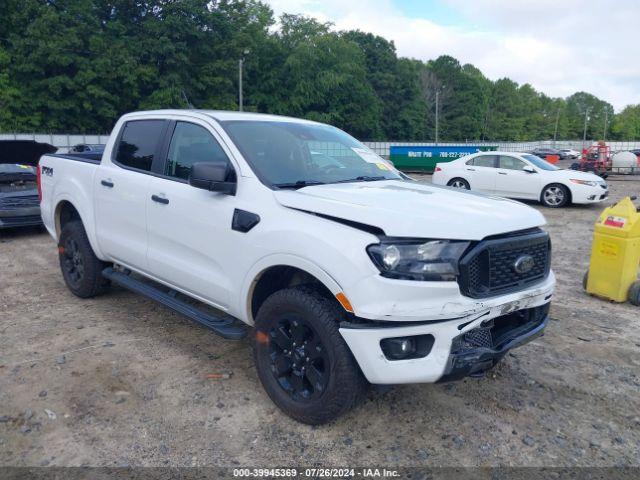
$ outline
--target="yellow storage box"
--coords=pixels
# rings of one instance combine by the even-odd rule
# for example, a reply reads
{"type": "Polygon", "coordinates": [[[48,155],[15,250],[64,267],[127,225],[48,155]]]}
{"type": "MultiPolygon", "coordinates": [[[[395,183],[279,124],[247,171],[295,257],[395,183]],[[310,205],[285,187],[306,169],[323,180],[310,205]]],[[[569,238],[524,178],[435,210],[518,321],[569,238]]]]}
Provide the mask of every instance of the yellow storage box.
{"type": "Polygon", "coordinates": [[[586,279],[586,291],[591,294],[618,302],[623,302],[628,299],[636,305],[640,302],[640,282],[638,282],[638,269],[640,262],[640,216],[631,198],[626,197],[614,206],[605,209],[596,222],[589,270],[586,279]]]}

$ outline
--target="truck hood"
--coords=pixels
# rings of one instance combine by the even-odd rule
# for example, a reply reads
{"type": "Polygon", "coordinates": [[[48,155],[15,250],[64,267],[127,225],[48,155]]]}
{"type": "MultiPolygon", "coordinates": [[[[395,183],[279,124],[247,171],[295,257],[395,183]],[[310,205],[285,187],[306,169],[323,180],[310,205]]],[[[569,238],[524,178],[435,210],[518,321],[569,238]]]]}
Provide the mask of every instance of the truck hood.
{"type": "Polygon", "coordinates": [[[319,214],[377,227],[383,230],[387,236],[474,240],[480,240],[488,236],[536,227],[546,224],[545,218],[536,210],[516,201],[433,185],[407,181],[392,180],[384,181],[331,184],[305,187],[297,190],[278,190],[273,193],[280,204],[286,207],[319,214]]]}

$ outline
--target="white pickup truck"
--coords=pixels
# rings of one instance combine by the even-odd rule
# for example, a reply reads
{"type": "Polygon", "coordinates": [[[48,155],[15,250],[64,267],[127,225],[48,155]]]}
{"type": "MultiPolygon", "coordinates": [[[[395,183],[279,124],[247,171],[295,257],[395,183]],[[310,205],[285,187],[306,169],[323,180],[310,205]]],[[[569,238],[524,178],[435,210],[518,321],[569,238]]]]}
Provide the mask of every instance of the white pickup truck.
{"type": "Polygon", "coordinates": [[[159,301],[230,339],[242,338],[251,326],[257,373],[268,395],[288,415],[307,424],[319,424],[332,420],[355,405],[367,385],[447,381],[482,373],[494,366],[508,351],[543,333],[555,282],[550,266],[550,242],[541,213],[518,202],[412,181],[355,139],[337,128],[311,121],[268,115],[235,112],[166,110],[131,113],[118,120],[101,160],[72,155],[44,155],[39,162],[39,185],[43,223],[58,244],[61,270],[68,288],[79,297],[93,297],[115,283],[159,301]]]}

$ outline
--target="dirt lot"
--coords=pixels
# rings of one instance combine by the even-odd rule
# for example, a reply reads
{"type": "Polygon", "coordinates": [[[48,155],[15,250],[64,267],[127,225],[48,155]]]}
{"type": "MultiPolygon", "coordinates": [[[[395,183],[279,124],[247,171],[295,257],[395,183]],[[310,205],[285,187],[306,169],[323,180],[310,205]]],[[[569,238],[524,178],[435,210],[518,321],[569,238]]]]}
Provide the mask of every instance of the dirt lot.
{"type": "MultiPolygon", "coordinates": [[[[553,265],[559,282],[546,335],[510,354],[488,377],[450,384],[401,386],[386,392],[372,391],[364,404],[332,425],[313,428],[292,421],[277,410],[260,387],[247,342],[228,342],[165,308],[118,288],[99,298],[81,301],[68,292],[59,273],[55,243],[39,230],[0,232],[0,465],[202,466],[371,465],[420,466],[528,465],[543,466],[640,466],[640,310],[628,304],[613,304],[586,296],[580,284],[588,263],[593,223],[602,206],[544,210],[554,242],[553,265]],[[232,372],[230,379],[210,380],[206,374],[232,372]]],[[[612,199],[640,192],[640,181],[611,181],[612,199]]]]}

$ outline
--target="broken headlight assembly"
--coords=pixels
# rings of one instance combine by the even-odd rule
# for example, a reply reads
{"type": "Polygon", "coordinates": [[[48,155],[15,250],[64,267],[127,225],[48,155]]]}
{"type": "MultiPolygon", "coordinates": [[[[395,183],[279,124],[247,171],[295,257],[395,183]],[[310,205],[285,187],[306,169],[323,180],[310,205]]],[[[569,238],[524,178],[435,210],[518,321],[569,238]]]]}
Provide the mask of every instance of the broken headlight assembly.
{"type": "Polygon", "coordinates": [[[374,244],[367,247],[367,252],[384,277],[398,279],[428,281],[454,281],[459,273],[458,264],[460,259],[471,243],[464,241],[434,240],[419,240],[385,239],[378,244],[374,244]]]}

